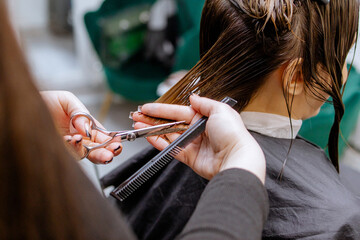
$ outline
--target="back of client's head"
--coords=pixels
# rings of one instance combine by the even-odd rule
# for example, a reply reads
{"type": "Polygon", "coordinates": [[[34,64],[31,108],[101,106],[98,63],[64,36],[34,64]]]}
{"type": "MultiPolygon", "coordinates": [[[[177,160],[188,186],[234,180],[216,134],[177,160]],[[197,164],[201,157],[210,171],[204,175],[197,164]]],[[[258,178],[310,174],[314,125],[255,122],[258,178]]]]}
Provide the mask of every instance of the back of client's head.
{"type": "Polygon", "coordinates": [[[118,219],[110,217],[114,214],[109,207],[104,206],[104,201],[73,159],[66,149],[61,138],[57,133],[51,117],[38,91],[32,83],[30,74],[9,22],[3,0],[0,0],[0,53],[0,161],[0,239],[121,239],[118,219]]]}
{"type": "MultiPolygon", "coordinates": [[[[316,0],[206,0],[202,15],[200,37],[200,52],[201,58],[197,65],[176,85],[157,101],[161,102],[183,104],[188,104],[188,96],[192,92],[218,100],[227,95],[238,100],[237,110],[242,111],[256,94],[270,74],[284,64],[295,60],[297,67],[301,71],[304,82],[305,90],[314,95],[320,100],[325,101],[324,93],[332,97],[335,110],[335,119],[329,138],[329,154],[334,165],[338,169],[338,151],[337,147],[340,121],[344,112],[344,108],[341,98],[341,90],[343,83],[342,69],[346,61],[346,57],[357,35],[359,4],[358,0],[332,0],[326,5],[316,0]],[[327,76],[325,80],[324,71],[327,76]]],[[[287,111],[291,118],[292,99],[284,88],[284,97],[286,101],[287,111]]]]}

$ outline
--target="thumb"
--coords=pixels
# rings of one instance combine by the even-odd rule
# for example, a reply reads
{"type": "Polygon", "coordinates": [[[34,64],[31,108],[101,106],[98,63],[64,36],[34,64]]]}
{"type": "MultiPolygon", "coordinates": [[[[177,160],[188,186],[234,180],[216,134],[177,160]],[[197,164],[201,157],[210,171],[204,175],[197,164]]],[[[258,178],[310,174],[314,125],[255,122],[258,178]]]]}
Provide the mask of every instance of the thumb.
{"type": "MultiPolygon", "coordinates": [[[[59,95],[60,102],[62,106],[62,107],[68,116],[72,116],[77,113],[82,112],[89,114],[88,110],[78,98],[73,94],[69,92],[60,92],[59,95]]],[[[70,133],[80,133],[81,135],[91,137],[89,136],[90,128],[90,120],[87,118],[83,116],[78,116],[80,117],[75,117],[71,123],[70,121],[70,133]]]]}
{"type": "Polygon", "coordinates": [[[89,121],[89,119],[83,116],[78,116],[80,117],[75,117],[73,121],[71,122],[70,123],[70,133],[78,133],[84,136],[91,137],[90,119],[89,121]]]}

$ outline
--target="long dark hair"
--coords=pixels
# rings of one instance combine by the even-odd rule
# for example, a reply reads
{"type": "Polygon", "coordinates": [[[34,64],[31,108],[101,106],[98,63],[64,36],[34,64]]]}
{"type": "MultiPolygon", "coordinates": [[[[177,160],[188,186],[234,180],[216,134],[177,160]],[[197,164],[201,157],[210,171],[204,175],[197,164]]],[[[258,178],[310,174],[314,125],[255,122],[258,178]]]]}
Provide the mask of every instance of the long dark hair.
{"type": "MultiPolygon", "coordinates": [[[[330,159],[338,171],[338,147],[339,125],[344,112],[341,89],[343,85],[342,69],[345,63],[347,55],[357,35],[359,6],[358,0],[331,0],[330,4],[324,5],[319,1],[303,0],[206,0],[202,15],[200,35],[200,60],[181,81],[160,98],[158,102],[182,104],[188,104],[188,97],[191,91],[213,99],[220,100],[225,96],[233,97],[239,102],[236,107],[238,111],[242,111],[263,84],[267,76],[286,62],[302,58],[300,62],[306,89],[321,100],[325,100],[321,92],[328,94],[332,97],[335,111],[335,118],[330,134],[328,144],[330,159]],[[331,78],[331,83],[325,82],[322,71],[327,72],[331,78]]],[[[284,95],[287,105],[289,115],[291,119],[292,98],[284,90],[284,95]]]]}
{"type": "Polygon", "coordinates": [[[51,116],[37,89],[34,85],[29,71],[9,22],[4,1],[0,0],[0,110],[0,235],[0,239],[79,239],[125,239],[132,234],[126,229],[120,229],[121,224],[117,215],[118,211],[107,205],[67,150],[53,123],[51,116]]]}

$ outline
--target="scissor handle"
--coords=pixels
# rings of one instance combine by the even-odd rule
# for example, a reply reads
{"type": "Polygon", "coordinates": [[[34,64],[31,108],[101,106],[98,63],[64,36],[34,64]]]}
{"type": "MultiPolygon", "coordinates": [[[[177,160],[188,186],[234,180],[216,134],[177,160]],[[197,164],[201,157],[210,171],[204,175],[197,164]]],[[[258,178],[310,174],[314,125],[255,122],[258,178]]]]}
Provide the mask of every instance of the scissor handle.
{"type": "Polygon", "coordinates": [[[81,159],[87,158],[91,151],[92,151],[96,149],[102,148],[106,146],[108,144],[114,139],[112,138],[109,139],[109,140],[101,144],[99,144],[97,145],[92,147],[85,144],[82,144],[82,145],[85,149],[85,153],[82,157],[81,159]]]}
{"type": "Polygon", "coordinates": [[[91,151],[97,149],[102,148],[108,144],[112,141],[114,137],[117,132],[108,131],[108,130],[102,128],[97,125],[95,120],[90,114],[83,112],[76,112],[78,113],[74,113],[70,118],[70,127],[74,129],[72,130],[75,130],[74,122],[76,118],[80,117],[84,117],[88,119],[90,122],[90,127],[92,130],[96,130],[107,135],[111,137],[108,141],[102,143],[92,147],[84,144],[81,145],[85,148],[85,154],[82,158],[82,159],[88,157],[91,151]]]}
{"type": "Polygon", "coordinates": [[[75,128],[74,124],[75,119],[79,117],[83,117],[87,118],[90,122],[90,127],[92,130],[96,130],[105,134],[111,137],[112,137],[118,132],[109,131],[100,127],[97,125],[95,120],[90,114],[83,112],[77,112],[72,115],[70,119],[70,125],[74,130],[75,128]]]}
{"type": "Polygon", "coordinates": [[[92,130],[96,130],[110,137],[110,139],[102,143],[95,146],[90,146],[82,144],[86,150],[86,154],[82,157],[85,158],[89,155],[91,151],[105,146],[114,141],[114,138],[118,139],[122,142],[127,141],[131,142],[140,137],[145,137],[164,134],[179,131],[176,129],[170,130],[171,127],[180,124],[185,123],[185,121],[175,122],[164,124],[153,126],[146,128],[136,130],[126,131],[109,131],[102,128],[97,125],[95,120],[90,114],[83,112],[77,112],[71,116],[70,121],[70,127],[75,128],[73,124],[76,118],[81,117],[86,117],[90,122],[90,127],[92,130]]]}

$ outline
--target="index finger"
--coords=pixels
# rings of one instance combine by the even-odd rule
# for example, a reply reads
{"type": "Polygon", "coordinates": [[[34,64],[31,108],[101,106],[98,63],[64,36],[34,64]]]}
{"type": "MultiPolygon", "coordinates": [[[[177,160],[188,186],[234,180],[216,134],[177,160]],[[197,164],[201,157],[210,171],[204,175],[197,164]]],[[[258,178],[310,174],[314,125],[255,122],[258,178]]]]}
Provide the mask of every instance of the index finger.
{"type": "Polygon", "coordinates": [[[166,119],[178,121],[184,121],[189,124],[193,119],[196,114],[196,113],[192,107],[188,106],[170,104],[158,103],[150,103],[142,106],[141,111],[143,113],[146,115],[157,118],[161,118],[166,119]]]}

